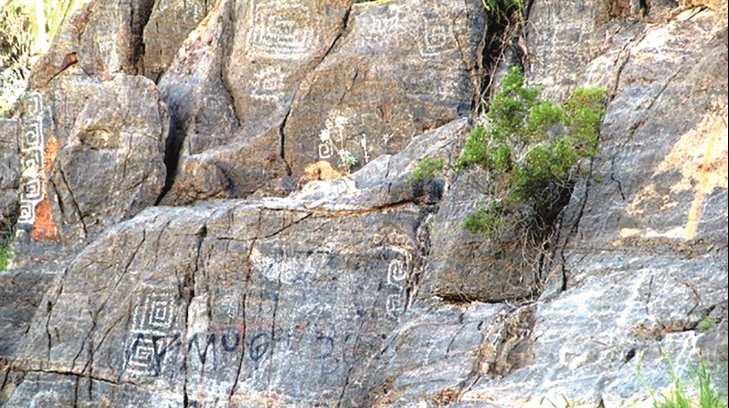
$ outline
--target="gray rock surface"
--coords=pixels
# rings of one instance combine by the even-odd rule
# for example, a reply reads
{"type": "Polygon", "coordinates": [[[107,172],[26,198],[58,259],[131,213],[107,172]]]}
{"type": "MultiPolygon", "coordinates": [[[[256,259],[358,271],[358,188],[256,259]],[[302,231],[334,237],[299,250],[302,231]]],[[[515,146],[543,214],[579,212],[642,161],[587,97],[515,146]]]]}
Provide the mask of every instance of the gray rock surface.
{"type": "Polygon", "coordinates": [[[89,240],[107,227],[132,216],[155,203],[162,190],[166,173],[164,155],[169,126],[169,118],[166,106],[161,100],[159,92],[152,82],[142,77],[120,74],[100,86],[88,100],[77,117],[69,140],[59,151],[50,176],[49,196],[54,197],[54,215],[59,233],[65,242],[75,239],[89,240]]]}
{"type": "MultiPolygon", "coordinates": [[[[671,382],[667,356],[686,380],[691,366],[704,359],[719,368],[717,384],[726,395],[728,350],[727,277],[727,34],[725,1],[652,1],[646,10],[633,1],[534,1],[521,46],[529,82],[545,85],[545,95],[558,101],[577,85],[604,85],[610,95],[597,158],[582,164],[585,172],[559,219],[555,237],[540,251],[468,234],[460,228],[465,215],[481,202],[479,171],[459,175],[449,169],[428,180],[413,183],[408,177],[423,158],[440,158],[452,166],[473,123],[468,114],[480,87],[480,45],[485,21],[478,2],[441,0],[360,3],[291,1],[270,3],[221,0],[200,23],[185,20],[164,39],[159,23],[115,28],[107,21],[138,22],[124,2],[121,14],[106,14],[99,0],[66,25],[66,33],[84,33],[89,21],[104,21],[135,49],[142,32],[152,55],[109,53],[87,73],[81,62],[59,69],[65,39],[33,72],[40,106],[27,102],[18,118],[19,136],[33,125],[57,141],[58,153],[37,167],[41,183],[49,177],[56,187],[66,174],[71,187],[48,196],[51,219],[63,236],[83,236],[79,212],[93,234],[56,258],[57,242],[32,239],[48,228],[31,228],[13,269],[0,275],[0,407],[435,407],[480,408],[653,406],[646,386],[665,391],[671,382]],[[142,70],[127,72],[131,59],[160,74],[159,91],[142,70]],[[341,166],[337,152],[347,150],[359,159],[355,166],[341,166]],[[163,192],[162,152],[170,172],[163,192]],[[166,142],[165,102],[169,106],[170,136],[166,142]]],[[[192,3],[161,2],[149,7],[150,21],[185,12],[192,3]]],[[[23,152],[40,151],[48,158],[48,142],[23,152]]],[[[7,166],[8,181],[22,172],[7,166]]],[[[7,147],[0,154],[14,159],[7,147]]]]}
{"type": "Polygon", "coordinates": [[[309,166],[325,160],[343,174],[356,169],[383,154],[393,154],[404,148],[413,136],[438,127],[469,112],[479,88],[479,45],[484,34],[483,12],[479,2],[439,1],[426,8],[415,2],[352,5],[346,1],[316,3],[302,0],[284,4],[275,2],[247,3],[222,2],[187,42],[159,84],[177,122],[172,149],[180,151],[176,176],[163,203],[178,204],[209,198],[244,197],[265,186],[270,180],[288,176],[299,179],[309,166]],[[443,88],[432,93],[429,84],[438,84],[443,88]],[[340,160],[350,153],[352,162],[340,160]]]}
{"type": "Polygon", "coordinates": [[[4,232],[9,232],[13,223],[13,219],[17,213],[18,197],[18,190],[20,174],[19,155],[19,149],[17,141],[17,121],[13,119],[0,119],[0,235],[4,232]]]}
{"type": "Polygon", "coordinates": [[[151,13],[143,31],[144,51],[142,58],[145,75],[156,80],[165,72],[181,45],[190,33],[195,29],[215,3],[215,0],[159,0],[154,2],[151,13]]]}

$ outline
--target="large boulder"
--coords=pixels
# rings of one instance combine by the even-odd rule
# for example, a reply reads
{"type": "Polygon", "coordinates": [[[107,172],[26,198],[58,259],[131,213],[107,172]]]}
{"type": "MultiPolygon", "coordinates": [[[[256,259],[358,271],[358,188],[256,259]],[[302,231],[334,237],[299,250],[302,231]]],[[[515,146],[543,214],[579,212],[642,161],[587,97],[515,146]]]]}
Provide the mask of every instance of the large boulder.
{"type": "Polygon", "coordinates": [[[381,155],[399,152],[414,135],[436,128],[469,112],[479,91],[479,45],[484,34],[483,13],[480,2],[441,1],[425,8],[419,2],[351,4],[347,1],[316,3],[302,0],[291,2],[235,3],[224,0],[187,42],[159,84],[172,111],[175,127],[170,151],[179,151],[170,162],[177,172],[163,203],[180,204],[208,198],[244,197],[264,187],[274,195],[292,191],[271,180],[302,177],[309,166],[323,160],[342,173],[353,171],[381,155]],[[433,94],[428,84],[439,84],[439,91],[433,94]]]}
{"type": "MultiPolygon", "coordinates": [[[[603,85],[609,90],[610,102],[602,129],[600,154],[589,166],[589,175],[578,185],[561,220],[560,239],[552,249],[555,256],[545,272],[544,291],[525,316],[523,308],[513,311],[514,325],[501,324],[503,336],[470,351],[479,354],[471,380],[451,385],[441,382],[437,361],[414,367],[384,383],[391,400],[430,403],[437,388],[410,395],[409,377],[449,385],[450,406],[465,407],[618,407],[651,405],[648,389],[668,390],[672,382],[669,358],[681,377],[690,377],[690,368],[705,359],[714,367],[727,366],[726,306],[727,298],[727,148],[727,128],[724,116],[727,108],[727,32],[712,10],[690,9],[658,24],[627,23],[619,19],[592,25],[595,9],[590,4],[535,2],[532,12],[533,35],[528,36],[541,66],[528,69],[530,82],[546,84],[546,94],[558,99],[579,84],[603,85]],[[570,28],[578,21],[588,22],[591,28],[580,31],[589,45],[592,37],[605,41],[605,52],[596,56],[579,48],[577,54],[568,51],[576,40],[570,28]],[[501,368],[494,369],[488,350],[501,350],[501,368]],[[573,66],[575,58],[584,58],[580,69],[561,72],[559,67],[573,66]],[[611,31],[620,24],[627,24],[626,31],[611,31]],[[563,44],[565,48],[550,48],[549,44],[563,44]],[[513,335],[508,327],[519,328],[513,335]]],[[[485,263],[481,274],[450,278],[466,290],[505,283],[485,263]]],[[[444,196],[441,213],[470,200],[454,186],[444,196]]],[[[447,240],[434,249],[429,262],[444,262],[437,254],[449,245],[457,247],[456,241],[447,240]]],[[[718,390],[726,390],[726,370],[715,375],[718,390]]],[[[439,234],[453,235],[452,230],[434,227],[434,245],[439,234]]],[[[476,300],[463,296],[444,299],[456,303],[476,300]]],[[[436,287],[442,279],[442,274],[425,280],[436,287]]],[[[402,406],[385,398],[383,406],[402,406]]],[[[449,212],[459,219],[458,211],[449,212]]]]}
{"type": "Polygon", "coordinates": [[[152,82],[143,77],[118,74],[110,81],[101,83],[89,98],[76,119],[70,138],[58,152],[50,175],[49,186],[55,212],[56,226],[64,240],[80,239],[87,241],[109,226],[129,218],[149,206],[154,205],[162,190],[166,173],[164,154],[169,125],[169,118],[165,104],[161,101],[159,92],[152,82]]]}
{"type": "Polygon", "coordinates": [[[469,113],[477,101],[480,89],[479,48],[484,36],[483,5],[475,1],[431,1],[426,8],[418,0],[378,5],[365,4],[353,8],[345,32],[334,48],[301,85],[283,130],[285,159],[294,174],[301,174],[308,165],[323,159],[344,171],[360,167],[381,155],[399,151],[407,145],[412,137],[469,113]]]}
{"type": "Polygon", "coordinates": [[[60,259],[81,249],[105,228],[134,215],[144,208],[155,204],[164,186],[166,172],[164,158],[169,122],[167,110],[155,85],[145,77],[114,73],[108,81],[100,81],[72,67],[64,72],[47,88],[32,93],[20,115],[21,154],[22,170],[20,204],[17,228],[17,267],[42,266],[41,260],[60,259]]]}
{"type": "MultiPolygon", "coordinates": [[[[185,208],[154,207],[108,230],[76,258],[45,296],[29,330],[26,343],[9,368],[2,396],[7,407],[47,403],[63,406],[76,379],[86,392],[78,394],[80,406],[108,405],[113,406],[138,405],[183,406],[187,404],[246,407],[271,405],[292,407],[329,405],[362,406],[369,400],[367,374],[359,365],[379,353],[391,332],[411,305],[427,246],[425,221],[433,200],[427,188],[406,181],[415,163],[426,156],[450,154],[468,121],[461,120],[420,137],[399,155],[383,157],[345,180],[312,182],[301,193],[289,198],[252,201],[227,200],[185,208]]],[[[471,332],[469,344],[478,342],[481,336],[471,332]]]]}

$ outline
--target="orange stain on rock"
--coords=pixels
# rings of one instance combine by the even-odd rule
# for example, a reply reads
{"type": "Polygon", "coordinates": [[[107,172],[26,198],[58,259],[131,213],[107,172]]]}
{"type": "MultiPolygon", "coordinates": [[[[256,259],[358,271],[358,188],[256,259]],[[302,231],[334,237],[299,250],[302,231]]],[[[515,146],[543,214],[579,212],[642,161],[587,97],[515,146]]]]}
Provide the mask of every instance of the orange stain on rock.
{"type": "Polygon", "coordinates": [[[690,190],[693,194],[693,200],[686,216],[686,223],[666,231],[659,231],[636,229],[622,229],[621,236],[636,236],[676,238],[691,240],[697,236],[706,200],[714,190],[728,188],[728,172],[729,164],[727,123],[725,117],[715,114],[708,114],[697,128],[683,135],[656,169],[655,176],[663,173],[678,172],[682,178],[671,186],[669,196],[659,196],[653,183],[646,186],[628,208],[628,213],[639,216],[656,204],[662,209],[670,210],[677,206],[676,197],[680,193],[690,190]]]}
{"type": "MultiPolygon", "coordinates": [[[[58,235],[56,227],[54,223],[51,208],[50,202],[46,189],[43,199],[36,208],[36,219],[30,236],[36,241],[54,240],[58,239],[58,235]]],[[[59,150],[59,144],[56,138],[50,137],[46,145],[43,166],[43,178],[46,185],[51,173],[52,167],[59,150]]]]}

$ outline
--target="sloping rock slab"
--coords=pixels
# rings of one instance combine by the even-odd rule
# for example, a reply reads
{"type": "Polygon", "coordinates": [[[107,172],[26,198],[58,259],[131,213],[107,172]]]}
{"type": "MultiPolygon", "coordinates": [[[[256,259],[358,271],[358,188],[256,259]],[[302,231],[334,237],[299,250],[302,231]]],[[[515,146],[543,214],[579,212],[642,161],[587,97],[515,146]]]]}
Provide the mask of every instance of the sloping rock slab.
{"type": "Polygon", "coordinates": [[[291,2],[236,3],[224,0],[190,37],[159,84],[171,108],[175,125],[172,149],[180,152],[169,162],[178,170],[163,203],[182,204],[204,199],[247,196],[266,185],[270,180],[290,176],[298,180],[314,162],[327,161],[341,173],[348,173],[385,154],[398,153],[414,136],[468,114],[478,92],[479,48],[485,30],[482,6],[478,1],[441,0],[429,8],[415,2],[350,5],[346,0],[317,5],[302,0],[291,2]],[[341,160],[348,152],[352,156],[345,163],[341,160]]]}

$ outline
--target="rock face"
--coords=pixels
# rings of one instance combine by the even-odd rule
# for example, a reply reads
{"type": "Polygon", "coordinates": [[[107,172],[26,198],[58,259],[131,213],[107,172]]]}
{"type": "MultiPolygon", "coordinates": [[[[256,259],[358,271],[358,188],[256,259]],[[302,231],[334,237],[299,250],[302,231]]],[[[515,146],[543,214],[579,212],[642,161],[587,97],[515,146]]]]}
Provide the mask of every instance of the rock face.
{"type": "Polygon", "coordinates": [[[149,19],[144,27],[143,36],[144,45],[143,64],[144,72],[148,77],[156,79],[166,71],[180,46],[187,37],[197,26],[206,15],[215,2],[206,0],[196,0],[192,1],[186,0],[155,0],[149,19]]]}
{"type": "Polygon", "coordinates": [[[342,172],[354,170],[379,156],[401,151],[413,136],[468,114],[478,90],[479,45],[484,34],[483,11],[478,1],[440,1],[426,8],[414,1],[378,5],[366,4],[352,6],[346,1],[318,3],[303,0],[288,3],[272,2],[247,3],[224,1],[186,43],[160,84],[179,127],[175,129],[172,149],[180,151],[176,177],[163,203],[174,204],[209,198],[244,197],[265,186],[271,180],[289,176],[298,179],[309,165],[325,160],[342,172]],[[429,84],[439,84],[433,93],[429,84]]]}
{"type": "MultiPolygon", "coordinates": [[[[704,360],[720,368],[728,362],[727,249],[727,2],[533,1],[519,46],[529,82],[544,85],[544,94],[557,101],[579,85],[605,86],[609,99],[597,157],[580,165],[583,173],[547,244],[537,249],[509,239],[495,242],[462,230],[463,217],[481,203],[481,173],[451,171],[473,122],[472,109],[482,93],[484,41],[486,16],[480,1],[370,2],[327,1],[116,2],[96,0],[69,21],[52,51],[34,68],[32,89],[13,120],[0,122],[0,193],[6,192],[5,209],[18,208],[16,256],[10,271],[0,273],[0,406],[109,407],[601,407],[652,406],[647,387],[662,391],[672,384],[666,356],[688,382],[690,366],[704,360]],[[445,170],[417,182],[410,175],[424,158],[442,159],[445,170]],[[115,37],[113,49],[99,51],[96,39],[115,37]]],[[[716,385],[726,397],[727,373],[719,371],[716,385]]]]}
{"type": "Polygon", "coordinates": [[[154,204],[162,190],[165,178],[164,154],[169,125],[167,109],[153,83],[145,78],[120,74],[109,81],[102,83],[89,98],[77,117],[70,138],[58,152],[50,177],[50,196],[56,198],[57,214],[59,233],[66,241],[75,238],[89,239],[108,226],[130,217],[146,207],[154,204]]]}

